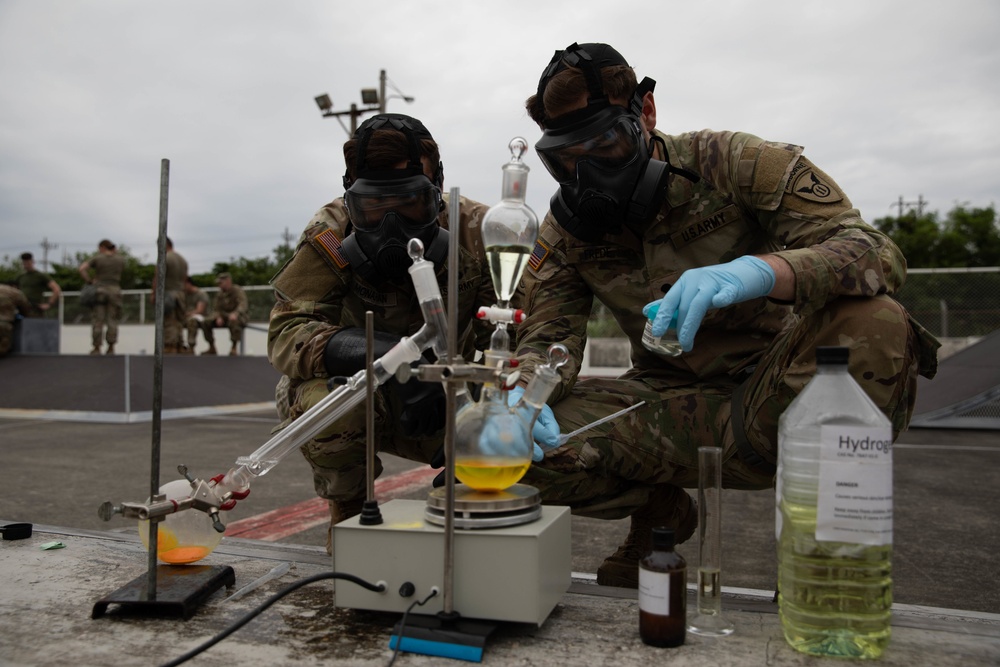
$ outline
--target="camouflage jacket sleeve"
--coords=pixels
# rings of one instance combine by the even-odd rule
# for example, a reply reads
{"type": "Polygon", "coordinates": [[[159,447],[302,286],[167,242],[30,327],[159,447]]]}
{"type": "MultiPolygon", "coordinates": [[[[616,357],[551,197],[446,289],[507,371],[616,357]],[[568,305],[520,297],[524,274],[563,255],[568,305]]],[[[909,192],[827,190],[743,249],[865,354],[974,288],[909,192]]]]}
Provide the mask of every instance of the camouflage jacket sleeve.
{"type": "Polygon", "coordinates": [[[235,309],[237,313],[244,317],[248,316],[249,310],[248,298],[245,291],[242,287],[234,285],[233,291],[236,293],[236,307],[235,309]]]}
{"type": "MultiPolygon", "coordinates": [[[[476,293],[471,304],[471,324],[472,334],[466,345],[465,353],[467,358],[471,358],[475,351],[483,352],[489,348],[494,327],[487,321],[478,319],[475,315],[480,306],[488,306],[496,304],[496,296],[482,238],[482,221],[489,207],[481,203],[462,196],[460,200],[460,226],[459,236],[462,250],[469,255],[469,262],[478,266],[478,272],[469,270],[468,273],[478,273],[482,277],[477,283],[476,293]]],[[[459,289],[460,311],[458,317],[461,329],[466,315],[461,308],[463,290],[460,284],[459,289]]],[[[450,205],[450,196],[445,193],[444,198],[446,205],[450,205]]],[[[442,293],[447,305],[447,294],[445,289],[442,293]]]]}
{"type": "MultiPolygon", "coordinates": [[[[835,181],[804,157],[799,146],[765,141],[747,133],[715,132],[706,130],[691,135],[691,155],[675,155],[682,164],[687,164],[715,187],[731,194],[760,226],[774,249],[773,253],[789,263],[796,277],[794,311],[802,315],[814,312],[839,296],[869,296],[896,292],[905,280],[906,262],[898,248],[887,236],[867,224],[835,181]]],[[[667,142],[674,148],[683,144],[667,142]]]]}
{"type": "Polygon", "coordinates": [[[276,301],[271,313],[268,332],[268,357],[274,368],[294,381],[327,376],[322,355],[330,336],[341,328],[339,324],[347,283],[345,271],[349,265],[340,252],[340,244],[348,217],[340,199],[319,210],[305,230],[293,256],[272,279],[276,301]]]}
{"type": "Polygon", "coordinates": [[[565,245],[550,211],[542,221],[538,240],[515,297],[526,311],[526,320],[517,327],[515,354],[518,359],[523,382],[532,376],[534,368],[546,362],[548,346],[556,342],[566,346],[569,352],[569,361],[559,370],[563,380],[553,391],[548,400],[552,405],[566,396],[574,384],[580,370],[587,339],[587,326],[593,305],[594,295],[567,257],[565,245]]]}

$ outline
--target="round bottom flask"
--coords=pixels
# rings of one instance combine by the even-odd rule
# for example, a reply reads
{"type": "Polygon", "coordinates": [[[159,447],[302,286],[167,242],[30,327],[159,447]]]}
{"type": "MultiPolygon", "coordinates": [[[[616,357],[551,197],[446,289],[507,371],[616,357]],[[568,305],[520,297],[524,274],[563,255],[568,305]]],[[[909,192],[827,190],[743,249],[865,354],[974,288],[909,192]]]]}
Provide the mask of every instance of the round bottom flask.
{"type": "MultiPolygon", "coordinates": [[[[205,512],[189,509],[168,515],[158,523],[157,540],[157,555],[160,561],[171,564],[184,564],[196,562],[209,555],[220,543],[223,535],[214,529],[212,521],[205,512]]],[[[191,490],[191,484],[183,479],[179,479],[160,486],[160,492],[169,500],[179,500],[189,497],[191,490]]],[[[139,521],[139,534],[144,545],[148,550],[148,521],[139,521]]]]}

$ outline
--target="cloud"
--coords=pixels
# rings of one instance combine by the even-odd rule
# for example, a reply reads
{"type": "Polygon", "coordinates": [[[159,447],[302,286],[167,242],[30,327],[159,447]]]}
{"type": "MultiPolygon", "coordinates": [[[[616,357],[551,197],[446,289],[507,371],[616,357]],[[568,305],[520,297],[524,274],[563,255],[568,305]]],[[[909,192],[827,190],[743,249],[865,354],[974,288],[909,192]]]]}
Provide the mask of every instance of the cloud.
{"type": "MultiPolygon", "coordinates": [[[[338,111],[360,102],[360,89],[378,87],[379,71],[387,70],[390,91],[416,97],[412,105],[391,96],[387,109],[421,117],[442,146],[447,185],[488,204],[500,198],[500,167],[508,158],[507,144],[515,134],[536,142],[539,133],[521,106],[554,50],[577,40],[613,43],[640,72],[657,80],[658,127],[669,134],[708,127],[742,131],[806,146],[806,154],[839,182],[868,220],[890,214],[893,201],[923,195],[933,209],[948,210],[956,201],[984,207],[997,202],[1000,144],[991,124],[1000,109],[1000,49],[993,28],[1000,23],[1000,6],[990,0],[967,0],[945,6],[930,0],[832,3],[813,1],[656,3],[622,0],[611,6],[576,1],[481,3],[444,1],[363,3],[237,1],[148,3],[106,0],[40,2],[9,0],[0,4],[0,217],[4,230],[0,255],[35,250],[44,237],[67,253],[92,250],[101,237],[113,238],[151,261],[155,258],[161,158],[170,159],[169,232],[195,272],[208,272],[218,260],[269,255],[287,230],[296,236],[317,208],[341,194],[343,128],[335,120],[322,118],[311,98],[329,92],[338,111]]],[[[528,200],[542,215],[555,185],[531,152],[528,200]]]]}

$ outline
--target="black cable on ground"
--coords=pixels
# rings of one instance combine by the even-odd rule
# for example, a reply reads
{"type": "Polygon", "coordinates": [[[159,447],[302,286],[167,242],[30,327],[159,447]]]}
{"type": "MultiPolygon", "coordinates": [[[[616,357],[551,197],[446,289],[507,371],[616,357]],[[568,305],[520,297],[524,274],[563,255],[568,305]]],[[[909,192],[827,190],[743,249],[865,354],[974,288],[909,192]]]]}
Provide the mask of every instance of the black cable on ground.
{"type": "Polygon", "coordinates": [[[245,625],[280,599],[302,587],[326,579],[342,579],[356,584],[374,592],[381,592],[385,590],[385,586],[380,584],[373,584],[353,575],[335,572],[327,572],[311,576],[293,583],[272,596],[259,606],[252,610],[209,640],[176,658],[162,665],[161,667],[174,667],[183,663],[221,641],[245,625]]]}
{"type": "Polygon", "coordinates": [[[422,606],[438,594],[437,588],[432,588],[431,592],[422,600],[416,600],[411,603],[404,613],[400,622],[400,628],[399,633],[394,651],[386,667],[391,667],[399,654],[407,618],[412,609],[417,606],[422,606]]]}

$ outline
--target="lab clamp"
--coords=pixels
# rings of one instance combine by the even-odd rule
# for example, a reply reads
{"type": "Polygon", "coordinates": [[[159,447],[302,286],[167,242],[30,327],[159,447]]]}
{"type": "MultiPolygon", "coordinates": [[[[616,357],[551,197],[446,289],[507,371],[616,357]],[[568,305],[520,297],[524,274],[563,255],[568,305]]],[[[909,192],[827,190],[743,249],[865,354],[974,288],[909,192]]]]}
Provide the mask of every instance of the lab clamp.
{"type": "MultiPolygon", "coordinates": [[[[569,358],[564,345],[550,345],[547,362],[537,367],[519,399],[507,405],[520,374],[510,352],[509,325],[523,322],[524,314],[510,303],[533,249],[539,229],[538,218],[524,200],[529,167],[521,160],[528,143],[518,136],[510,142],[511,160],[503,166],[502,201],[488,210],[482,222],[482,236],[498,303],[479,309],[478,317],[497,325],[482,364],[464,362],[457,353],[457,273],[460,218],[458,188],[451,189],[449,207],[450,242],[448,305],[445,309],[433,264],[424,258],[422,243],[414,238],[407,247],[413,264],[408,268],[425,323],[379,359],[369,358],[367,368],[343,379],[322,400],[248,456],[239,457],[230,471],[206,481],[190,475],[184,466],[177,468],[185,478],[165,484],[148,502],[103,503],[99,513],[107,521],[117,514],[159,526],[153,541],[160,559],[169,563],[193,563],[207,555],[218,545],[225,529],[221,513],[248,495],[251,483],[368,397],[368,496],[363,513],[334,527],[334,553],[337,569],[375,580],[386,579],[388,571],[426,591],[440,587],[444,593],[436,608],[446,615],[455,615],[456,599],[464,617],[542,623],[570,584],[570,525],[568,508],[542,507],[537,488],[518,483],[530,466],[533,448],[532,425],[559,380],[559,369],[569,358]],[[379,510],[373,496],[373,390],[391,379],[444,383],[447,405],[445,433],[445,481],[459,480],[432,491],[427,502],[393,500],[379,510]],[[399,542],[406,540],[419,556],[404,558],[399,542]],[[430,348],[439,363],[415,365],[430,348]],[[426,573],[431,558],[444,563],[443,572],[426,573]],[[482,385],[478,401],[467,385],[482,385]],[[504,572],[498,561],[509,561],[510,572],[504,572]],[[508,546],[511,553],[496,558],[508,546]],[[456,567],[456,543],[460,565],[456,567]]],[[[361,598],[347,586],[337,588],[337,606],[396,611],[405,611],[412,601],[386,592],[361,591],[361,598]]],[[[369,351],[373,348],[371,314],[368,318],[369,351]]]]}

